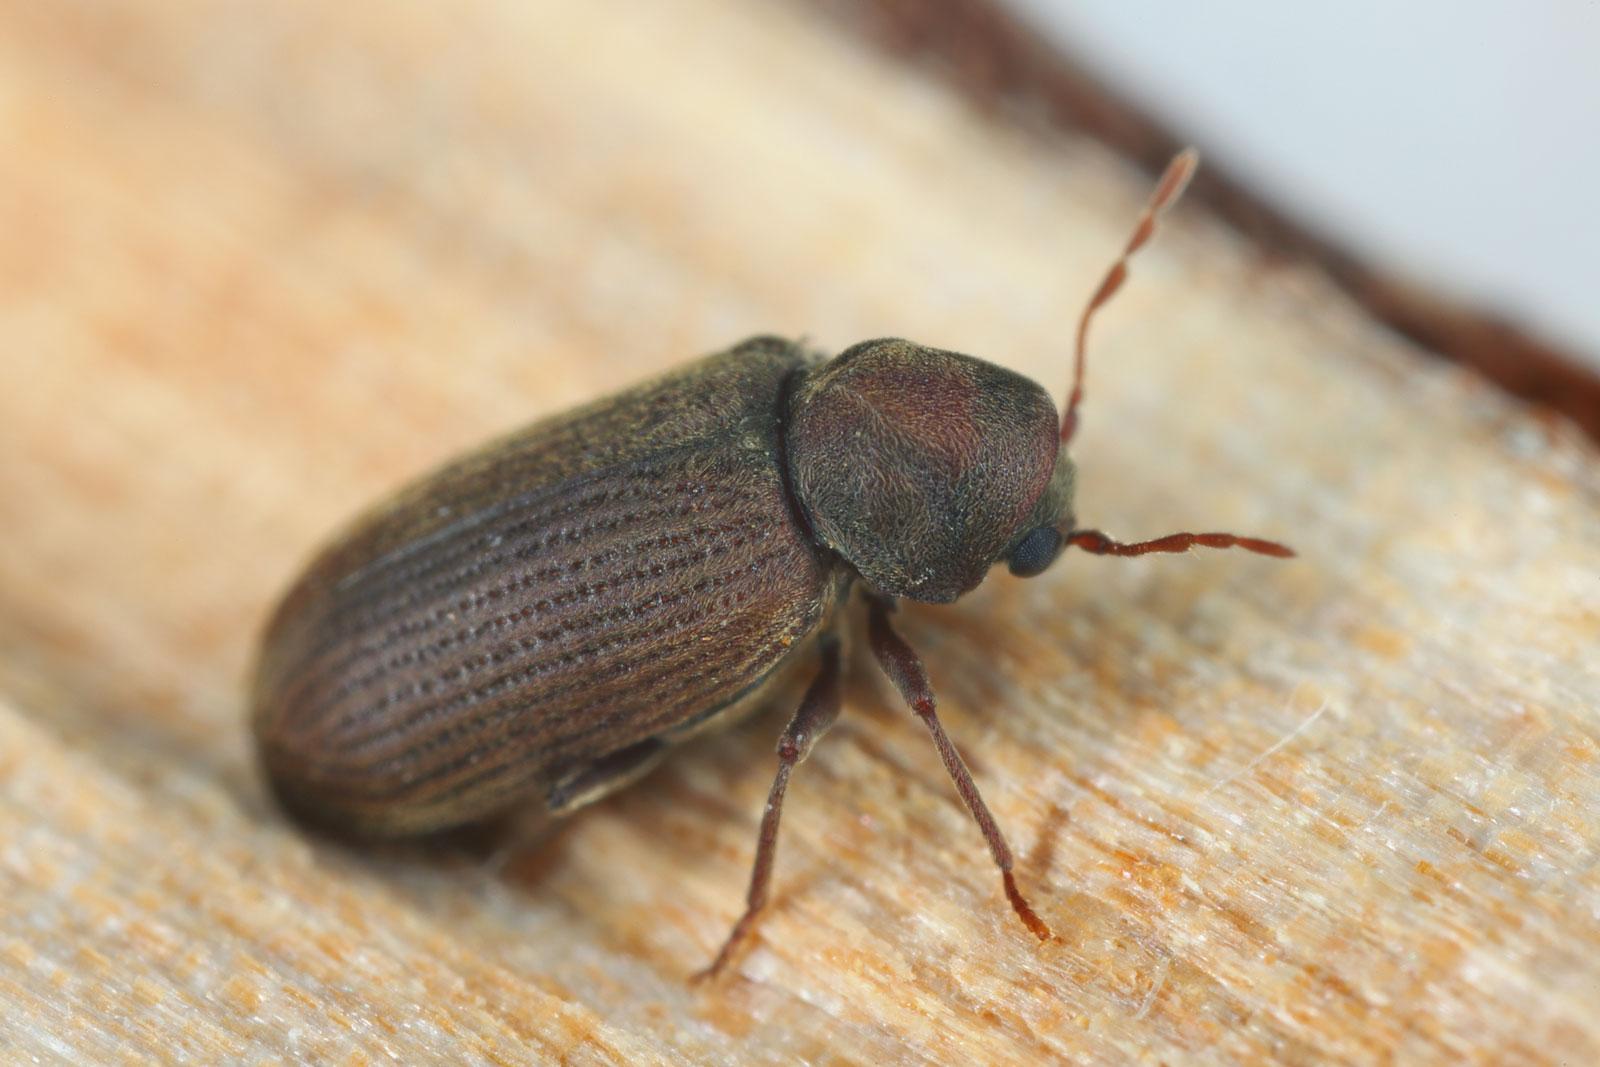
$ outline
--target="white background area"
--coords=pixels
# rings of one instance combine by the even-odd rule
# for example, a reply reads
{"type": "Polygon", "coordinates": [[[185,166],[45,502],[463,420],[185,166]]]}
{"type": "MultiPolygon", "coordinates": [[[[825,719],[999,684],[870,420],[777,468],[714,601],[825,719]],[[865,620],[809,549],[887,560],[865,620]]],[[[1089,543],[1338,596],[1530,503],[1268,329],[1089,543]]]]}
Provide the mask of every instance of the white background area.
{"type": "Polygon", "coordinates": [[[1065,46],[1075,57],[1277,204],[1363,256],[1521,323],[1600,365],[1600,0],[1344,0],[1336,4],[1274,3],[1267,0],[1216,0],[1198,4],[1104,1],[1006,0],[1020,16],[1065,46]]]}

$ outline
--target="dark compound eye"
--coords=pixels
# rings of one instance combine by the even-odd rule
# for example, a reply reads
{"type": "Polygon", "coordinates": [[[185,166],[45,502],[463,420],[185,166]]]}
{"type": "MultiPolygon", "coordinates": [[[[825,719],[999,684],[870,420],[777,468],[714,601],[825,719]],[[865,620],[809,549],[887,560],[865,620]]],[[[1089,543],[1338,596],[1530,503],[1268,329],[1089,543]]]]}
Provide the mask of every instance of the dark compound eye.
{"type": "Polygon", "coordinates": [[[1060,552],[1063,542],[1062,534],[1053,526],[1041,526],[1030,531],[1018,545],[1009,558],[1009,569],[1012,574],[1019,577],[1030,577],[1038,575],[1048,568],[1060,552]]]}

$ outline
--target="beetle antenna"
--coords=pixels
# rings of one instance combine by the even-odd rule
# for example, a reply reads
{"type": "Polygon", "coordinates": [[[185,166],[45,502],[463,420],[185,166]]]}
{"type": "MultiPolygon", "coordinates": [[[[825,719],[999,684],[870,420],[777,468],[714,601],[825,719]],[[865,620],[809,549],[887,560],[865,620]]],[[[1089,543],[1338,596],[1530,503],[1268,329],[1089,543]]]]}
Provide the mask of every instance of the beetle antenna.
{"type": "Polygon", "coordinates": [[[1088,327],[1096,311],[1110,301],[1127,277],[1129,258],[1153,236],[1159,216],[1179,198],[1198,166],[1199,153],[1191,147],[1183,150],[1169,163],[1138,221],[1123,251],[1108,271],[1084,309],[1077,328],[1073,382],[1060,428],[1060,440],[1064,444],[1070,441],[1078,425],[1078,409],[1082,401],[1088,327]]]}
{"type": "Polygon", "coordinates": [[[1064,543],[1098,555],[1135,556],[1153,553],[1182,553],[1193,547],[1205,547],[1217,549],[1241,548],[1258,554],[1280,558],[1293,558],[1296,552],[1286,545],[1268,540],[1219,532],[1201,533],[1180,532],[1141,542],[1127,543],[1115,541],[1100,531],[1089,529],[1076,529],[1065,532],[1064,543]]]}

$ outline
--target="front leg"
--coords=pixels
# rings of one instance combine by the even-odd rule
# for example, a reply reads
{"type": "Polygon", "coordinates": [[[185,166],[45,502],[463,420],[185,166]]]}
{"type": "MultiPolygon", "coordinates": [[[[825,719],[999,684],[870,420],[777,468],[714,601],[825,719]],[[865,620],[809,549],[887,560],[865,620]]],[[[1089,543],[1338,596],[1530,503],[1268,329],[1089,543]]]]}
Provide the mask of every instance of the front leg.
{"type": "Polygon", "coordinates": [[[1019,893],[1012,871],[1014,863],[1010,848],[983,799],[962,758],[944,730],[937,716],[934,693],[918,655],[893,628],[889,618],[894,602],[874,595],[869,602],[869,635],[871,647],[881,667],[929,730],[940,756],[962,799],[983,833],[996,865],[1001,871],[1006,895],[1023,924],[1042,941],[1052,936],[1049,928],[1019,893]]]}
{"type": "Polygon", "coordinates": [[[696,980],[711,978],[723,970],[749,935],[767,902],[781,812],[791,771],[809,754],[814,743],[834,722],[840,710],[840,653],[837,639],[830,635],[821,639],[821,665],[778,745],[779,766],[763,815],[745,910],[712,963],[695,976],[696,980]]]}

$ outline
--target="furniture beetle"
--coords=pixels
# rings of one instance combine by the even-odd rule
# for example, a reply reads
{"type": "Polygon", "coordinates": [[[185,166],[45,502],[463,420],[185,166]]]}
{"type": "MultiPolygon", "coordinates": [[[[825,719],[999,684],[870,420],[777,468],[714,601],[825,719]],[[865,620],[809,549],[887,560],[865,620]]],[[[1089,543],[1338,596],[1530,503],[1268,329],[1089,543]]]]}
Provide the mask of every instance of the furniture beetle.
{"type": "Polygon", "coordinates": [[[1293,554],[1279,543],[1221,533],[1182,533],[1130,544],[1075,525],[1069,444],[1078,421],[1088,323],[1124,281],[1128,263],[1197,166],[1192,150],[1175,159],[1077,326],[1073,386],[1060,422],[1047,391],[1024,377],[981,360],[896,339],[865,341],[829,360],[783,338],[758,337],[626,391],[532,425],[432,473],[364,515],[319,554],[268,623],[255,677],[253,723],[264,767],[283,804],[304,818],[356,835],[390,837],[434,832],[528,805],[559,817],[635,779],[686,736],[762,703],[783,680],[809,673],[809,685],[779,743],[779,766],[761,825],[746,909],[706,973],[722,970],[749,933],[766,899],[789,775],[840,711],[840,650],[836,630],[853,589],[866,600],[867,646],[927,728],[960,796],[981,829],[1018,917],[1040,938],[1050,935],[1013,880],[1011,851],[938,717],[926,670],[890,621],[896,598],[946,604],[974,588],[997,562],[1021,577],[1041,574],[1067,545],[1114,556],[1232,546],[1279,557],[1293,554]]]}

